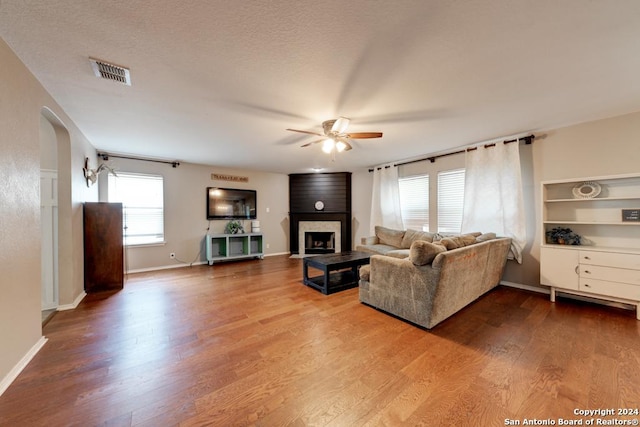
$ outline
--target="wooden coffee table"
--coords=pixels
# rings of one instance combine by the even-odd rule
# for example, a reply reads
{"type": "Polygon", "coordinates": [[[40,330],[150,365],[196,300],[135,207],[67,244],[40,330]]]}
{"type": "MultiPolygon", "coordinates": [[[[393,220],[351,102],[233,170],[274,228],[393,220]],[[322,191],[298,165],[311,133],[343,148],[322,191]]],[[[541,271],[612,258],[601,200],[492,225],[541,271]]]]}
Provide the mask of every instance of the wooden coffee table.
{"type": "Polygon", "coordinates": [[[369,263],[370,255],[369,253],[353,251],[341,252],[342,253],[305,257],[303,260],[303,283],[320,291],[326,295],[358,286],[359,274],[359,267],[369,263]],[[308,267],[312,267],[322,271],[324,275],[313,277],[309,277],[308,267]]]}

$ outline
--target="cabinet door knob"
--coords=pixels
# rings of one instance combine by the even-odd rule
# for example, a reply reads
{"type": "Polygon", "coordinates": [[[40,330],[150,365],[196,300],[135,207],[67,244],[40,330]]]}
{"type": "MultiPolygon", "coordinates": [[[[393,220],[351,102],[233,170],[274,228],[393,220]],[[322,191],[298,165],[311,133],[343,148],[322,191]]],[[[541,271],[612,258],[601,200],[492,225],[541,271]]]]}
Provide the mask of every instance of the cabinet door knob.
{"type": "Polygon", "coordinates": [[[586,288],[590,288],[592,286],[588,284],[584,284],[584,285],[586,288]]]}
{"type": "Polygon", "coordinates": [[[591,274],[592,273],[588,270],[585,270],[586,275],[587,274],[591,274]]]}
{"type": "Polygon", "coordinates": [[[584,256],[585,261],[586,260],[590,260],[590,257],[586,256],[584,256]]]}

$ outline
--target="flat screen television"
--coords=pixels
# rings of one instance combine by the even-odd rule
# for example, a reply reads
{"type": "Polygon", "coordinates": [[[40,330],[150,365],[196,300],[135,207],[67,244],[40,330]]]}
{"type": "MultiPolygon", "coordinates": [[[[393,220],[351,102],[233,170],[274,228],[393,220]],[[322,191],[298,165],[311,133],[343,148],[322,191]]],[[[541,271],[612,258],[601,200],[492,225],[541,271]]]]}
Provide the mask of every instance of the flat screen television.
{"type": "Polygon", "coordinates": [[[207,220],[224,219],[256,219],[257,210],[256,206],[257,194],[255,190],[234,189],[215,187],[207,187],[207,220]]]}

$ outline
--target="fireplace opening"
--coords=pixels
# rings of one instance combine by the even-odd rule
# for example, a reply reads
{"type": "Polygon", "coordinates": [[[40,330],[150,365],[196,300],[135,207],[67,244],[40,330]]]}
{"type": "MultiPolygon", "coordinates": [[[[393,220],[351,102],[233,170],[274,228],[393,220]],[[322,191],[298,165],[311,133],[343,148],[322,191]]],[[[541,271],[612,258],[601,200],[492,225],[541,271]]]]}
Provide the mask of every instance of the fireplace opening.
{"type": "Polygon", "coordinates": [[[305,232],[305,248],[304,252],[307,254],[318,254],[335,253],[335,232],[305,232]]]}

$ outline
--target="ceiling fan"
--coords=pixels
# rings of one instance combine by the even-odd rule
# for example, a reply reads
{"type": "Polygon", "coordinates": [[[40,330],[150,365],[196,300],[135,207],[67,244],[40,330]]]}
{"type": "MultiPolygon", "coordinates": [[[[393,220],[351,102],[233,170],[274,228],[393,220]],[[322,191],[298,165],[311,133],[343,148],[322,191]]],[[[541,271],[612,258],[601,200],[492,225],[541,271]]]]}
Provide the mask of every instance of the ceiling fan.
{"type": "Polygon", "coordinates": [[[305,147],[322,142],[323,144],[322,148],[324,152],[331,153],[335,150],[339,152],[351,150],[353,148],[350,142],[354,139],[362,139],[379,138],[383,136],[382,132],[361,132],[347,133],[346,131],[351,119],[340,117],[337,119],[327,120],[322,123],[324,134],[311,131],[292,129],[285,130],[296,132],[319,136],[323,138],[305,144],[300,147],[305,147]]]}

